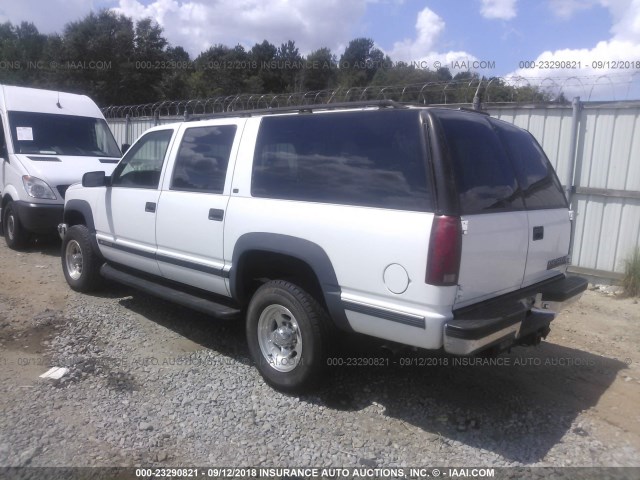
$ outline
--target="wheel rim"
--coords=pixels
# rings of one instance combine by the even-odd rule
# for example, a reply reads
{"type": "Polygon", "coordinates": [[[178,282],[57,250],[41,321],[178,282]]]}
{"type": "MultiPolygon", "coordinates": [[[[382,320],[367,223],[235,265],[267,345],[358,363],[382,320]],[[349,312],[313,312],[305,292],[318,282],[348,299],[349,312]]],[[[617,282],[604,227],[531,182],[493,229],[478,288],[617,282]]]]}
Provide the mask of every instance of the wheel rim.
{"type": "Polygon", "coordinates": [[[13,240],[15,236],[15,219],[13,215],[14,214],[9,213],[9,215],[7,215],[7,229],[8,235],[11,240],[13,240]]]}
{"type": "Polygon", "coordinates": [[[302,337],[298,323],[292,312],[282,305],[273,304],[263,310],[258,321],[258,341],[263,356],[269,363],[271,367],[280,372],[289,372],[296,367],[301,358],[302,352],[302,337]]]}
{"type": "Polygon", "coordinates": [[[65,257],[66,267],[69,275],[73,280],[77,280],[81,277],[82,273],[83,265],[83,257],[81,248],[79,244],[76,240],[72,240],[68,242],[65,251],[65,257]]]}

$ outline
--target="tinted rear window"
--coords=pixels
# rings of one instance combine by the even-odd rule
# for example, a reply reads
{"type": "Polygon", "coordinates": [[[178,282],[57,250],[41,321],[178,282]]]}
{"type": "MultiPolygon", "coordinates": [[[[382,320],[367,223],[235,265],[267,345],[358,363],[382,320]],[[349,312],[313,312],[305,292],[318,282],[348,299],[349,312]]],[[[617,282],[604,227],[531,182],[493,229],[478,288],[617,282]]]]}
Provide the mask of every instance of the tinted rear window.
{"type": "Polygon", "coordinates": [[[493,211],[523,209],[524,205],[514,170],[495,132],[485,117],[478,114],[465,114],[442,112],[438,115],[443,128],[455,175],[461,210],[463,214],[478,213],[489,213],[493,211]]]}
{"type": "Polygon", "coordinates": [[[525,204],[528,209],[563,208],[567,207],[566,199],[560,183],[551,165],[543,151],[533,136],[528,132],[511,125],[502,122],[492,121],[515,167],[518,178],[524,197],[525,204]]]}
{"type": "Polygon", "coordinates": [[[432,199],[427,175],[423,129],[418,111],[384,111],[306,114],[263,118],[255,150],[252,180],[252,196],[419,211],[432,211],[432,199]]]}
{"type": "Polygon", "coordinates": [[[198,127],[186,129],[176,158],[171,186],[171,190],[179,190],[200,192],[223,193],[228,163],[237,127],[233,125],[214,126],[198,127]]]}

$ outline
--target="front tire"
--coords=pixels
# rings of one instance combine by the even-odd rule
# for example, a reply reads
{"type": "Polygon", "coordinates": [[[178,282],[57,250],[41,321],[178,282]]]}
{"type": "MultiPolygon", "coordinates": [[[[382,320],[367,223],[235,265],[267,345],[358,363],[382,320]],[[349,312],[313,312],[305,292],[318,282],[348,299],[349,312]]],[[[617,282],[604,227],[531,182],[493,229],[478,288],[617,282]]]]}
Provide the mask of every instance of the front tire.
{"type": "Polygon", "coordinates": [[[67,231],[62,243],[62,267],[65,278],[70,287],[74,290],[80,292],[88,292],[96,289],[102,284],[102,278],[100,274],[100,268],[103,262],[102,258],[99,253],[94,251],[91,242],[91,236],[87,227],[83,225],[74,225],[67,231]]]}
{"type": "Polygon", "coordinates": [[[28,233],[24,228],[13,206],[13,202],[8,202],[4,209],[3,227],[6,244],[12,249],[17,250],[23,249],[26,245],[28,240],[28,233]]]}
{"type": "Polygon", "coordinates": [[[250,353],[260,373],[268,384],[278,390],[285,392],[300,392],[310,389],[320,381],[324,373],[328,338],[326,333],[330,320],[326,312],[314,297],[299,287],[287,281],[275,280],[262,285],[255,293],[250,302],[247,314],[247,337],[250,353]]]}

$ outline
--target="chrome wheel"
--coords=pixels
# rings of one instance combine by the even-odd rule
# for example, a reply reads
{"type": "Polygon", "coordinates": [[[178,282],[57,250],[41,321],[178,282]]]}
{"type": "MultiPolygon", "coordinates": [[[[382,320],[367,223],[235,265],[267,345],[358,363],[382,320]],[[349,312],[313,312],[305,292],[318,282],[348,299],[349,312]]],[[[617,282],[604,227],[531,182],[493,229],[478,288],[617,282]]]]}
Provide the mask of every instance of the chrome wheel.
{"type": "Polygon", "coordinates": [[[281,305],[274,304],[266,307],[262,312],[259,318],[257,327],[258,331],[258,342],[263,356],[269,363],[271,367],[280,372],[291,372],[302,358],[302,338],[298,323],[291,311],[281,305]]]}
{"type": "Polygon", "coordinates": [[[67,243],[65,251],[65,261],[67,270],[70,278],[74,280],[78,280],[81,277],[83,268],[83,257],[82,250],[79,244],[76,240],[72,240],[67,243]]]}

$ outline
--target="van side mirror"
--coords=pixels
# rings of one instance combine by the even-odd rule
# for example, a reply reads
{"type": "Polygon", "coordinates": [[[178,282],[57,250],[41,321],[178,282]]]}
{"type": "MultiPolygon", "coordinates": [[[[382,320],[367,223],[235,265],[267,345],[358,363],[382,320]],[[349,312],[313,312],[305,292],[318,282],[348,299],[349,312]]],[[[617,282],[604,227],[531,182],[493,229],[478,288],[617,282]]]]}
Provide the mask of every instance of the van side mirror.
{"type": "Polygon", "coordinates": [[[130,144],[126,143],[123,143],[121,149],[122,155],[124,155],[130,147],[130,144]]]}
{"type": "Polygon", "coordinates": [[[82,180],[82,187],[96,187],[107,186],[108,182],[104,171],[95,171],[91,172],[88,172],[83,175],[82,180]]]}
{"type": "Polygon", "coordinates": [[[6,143],[5,143],[1,145],[0,146],[0,158],[2,158],[9,163],[10,162],[9,159],[8,151],[6,143]]]}

